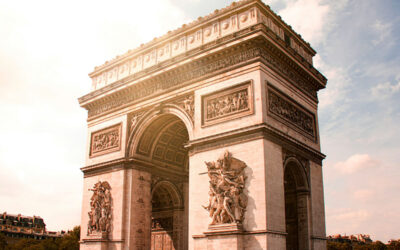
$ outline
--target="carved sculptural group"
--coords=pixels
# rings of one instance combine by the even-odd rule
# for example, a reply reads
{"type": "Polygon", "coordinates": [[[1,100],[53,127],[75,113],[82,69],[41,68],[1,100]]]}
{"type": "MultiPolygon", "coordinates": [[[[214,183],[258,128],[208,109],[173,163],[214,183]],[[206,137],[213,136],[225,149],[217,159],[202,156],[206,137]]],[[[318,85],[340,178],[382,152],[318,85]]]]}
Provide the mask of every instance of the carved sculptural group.
{"type": "Polygon", "coordinates": [[[111,191],[110,193],[111,188],[108,182],[104,181],[104,182],[99,181],[94,185],[93,189],[88,189],[93,192],[90,202],[90,206],[91,210],[88,213],[89,218],[88,225],[88,235],[98,233],[106,233],[110,232],[112,215],[111,210],[111,202],[112,200],[111,195],[111,191]]]}
{"type": "Polygon", "coordinates": [[[119,139],[120,135],[119,130],[118,128],[113,128],[113,129],[104,133],[100,133],[96,134],[93,136],[92,149],[92,153],[94,153],[106,150],[114,147],[118,147],[119,145],[119,139]]]}
{"type": "Polygon", "coordinates": [[[271,91],[269,91],[269,110],[273,113],[291,122],[299,128],[303,130],[313,136],[314,136],[314,121],[313,116],[302,111],[293,104],[271,91]]]}
{"type": "Polygon", "coordinates": [[[248,107],[248,96],[247,91],[246,89],[231,94],[212,99],[207,102],[207,119],[210,119],[222,116],[226,114],[227,114],[238,111],[249,108],[248,107]]]}
{"type": "Polygon", "coordinates": [[[205,162],[207,166],[210,186],[209,195],[209,204],[203,207],[209,211],[209,215],[212,219],[211,225],[229,223],[241,223],[244,218],[244,214],[247,204],[247,198],[243,191],[245,183],[244,169],[247,167],[245,163],[233,157],[227,150],[223,156],[219,158],[216,162],[205,162]]]}

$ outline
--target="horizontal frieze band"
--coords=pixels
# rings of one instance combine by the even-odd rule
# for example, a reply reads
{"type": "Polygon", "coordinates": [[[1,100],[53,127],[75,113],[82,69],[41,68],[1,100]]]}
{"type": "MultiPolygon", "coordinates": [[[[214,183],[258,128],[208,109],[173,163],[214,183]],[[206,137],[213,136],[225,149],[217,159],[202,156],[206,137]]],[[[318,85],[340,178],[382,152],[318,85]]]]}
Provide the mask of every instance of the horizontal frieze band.
{"type": "Polygon", "coordinates": [[[291,65],[287,60],[282,59],[283,55],[278,51],[271,51],[272,45],[268,47],[266,39],[259,37],[252,40],[231,48],[229,48],[217,54],[211,55],[206,58],[200,59],[155,77],[138,83],[128,88],[112,94],[108,96],[85,105],[88,110],[88,118],[92,119],[97,116],[110,112],[115,109],[121,107],[134,104],[138,101],[153,97],[187,85],[194,81],[198,81],[205,78],[231,70],[235,67],[241,66],[245,63],[248,64],[260,60],[268,66],[280,74],[284,75],[293,85],[317,102],[316,91],[320,88],[315,80],[309,79],[306,72],[291,65]]]}

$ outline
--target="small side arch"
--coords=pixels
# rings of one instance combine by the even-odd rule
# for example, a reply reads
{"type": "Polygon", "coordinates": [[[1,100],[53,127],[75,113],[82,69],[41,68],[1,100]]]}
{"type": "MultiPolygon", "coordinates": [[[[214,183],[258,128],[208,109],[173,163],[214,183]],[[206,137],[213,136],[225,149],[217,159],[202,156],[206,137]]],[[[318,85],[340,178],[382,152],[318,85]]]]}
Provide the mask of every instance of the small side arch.
{"type": "Polygon", "coordinates": [[[161,194],[168,195],[170,199],[172,202],[173,208],[182,208],[184,204],[183,205],[183,201],[181,193],[179,192],[177,187],[172,183],[168,181],[160,181],[156,183],[152,189],[151,195],[154,199],[154,195],[157,193],[161,194]]]}
{"type": "Polygon", "coordinates": [[[284,167],[284,173],[287,173],[288,170],[290,173],[294,178],[296,184],[296,188],[298,191],[309,192],[310,189],[308,177],[305,167],[295,156],[291,156],[286,159],[285,158],[284,167]]]}
{"type": "Polygon", "coordinates": [[[284,163],[284,185],[285,207],[286,240],[286,250],[304,249],[305,250],[310,249],[309,219],[310,211],[309,201],[310,197],[310,187],[306,170],[302,163],[294,156],[291,156],[286,159],[284,163]]]}

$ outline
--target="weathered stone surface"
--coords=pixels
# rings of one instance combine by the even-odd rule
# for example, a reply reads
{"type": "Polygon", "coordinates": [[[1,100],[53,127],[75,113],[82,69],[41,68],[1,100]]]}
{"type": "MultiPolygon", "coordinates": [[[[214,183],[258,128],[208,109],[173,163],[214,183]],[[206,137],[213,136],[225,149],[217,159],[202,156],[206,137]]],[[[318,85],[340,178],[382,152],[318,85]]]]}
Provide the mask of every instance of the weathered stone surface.
{"type": "Polygon", "coordinates": [[[325,86],[326,80],[312,65],[312,57],[316,52],[260,0],[243,0],[162,37],[97,68],[89,75],[93,80],[93,91],[79,99],[82,107],[88,109],[88,139],[84,178],[81,229],[81,249],[266,249],[326,249],[322,164],[324,156],[320,151],[317,91],[325,86]]]}

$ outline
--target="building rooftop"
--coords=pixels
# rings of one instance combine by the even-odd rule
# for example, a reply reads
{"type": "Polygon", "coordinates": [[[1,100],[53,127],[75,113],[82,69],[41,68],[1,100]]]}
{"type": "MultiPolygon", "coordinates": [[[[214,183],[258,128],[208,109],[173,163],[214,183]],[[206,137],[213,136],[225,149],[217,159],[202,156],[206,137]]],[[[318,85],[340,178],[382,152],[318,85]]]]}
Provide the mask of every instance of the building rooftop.
{"type": "Polygon", "coordinates": [[[284,22],[280,16],[273,12],[269,6],[265,4],[260,0],[244,0],[235,2],[224,8],[215,11],[188,24],[184,24],[179,28],[172,31],[168,31],[165,35],[153,39],[153,40],[114,58],[95,68],[93,72],[88,75],[92,78],[92,90],[96,90],[103,87],[156,65],[160,65],[176,57],[184,55],[189,52],[204,47],[205,44],[216,43],[222,38],[239,32],[244,29],[248,28],[257,24],[264,24],[278,40],[284,41],[282,48],[295,56],[298,62],[314,70],[312,64],[312,58],[316,53],[307,42],[288,25],[284,22]]]}

